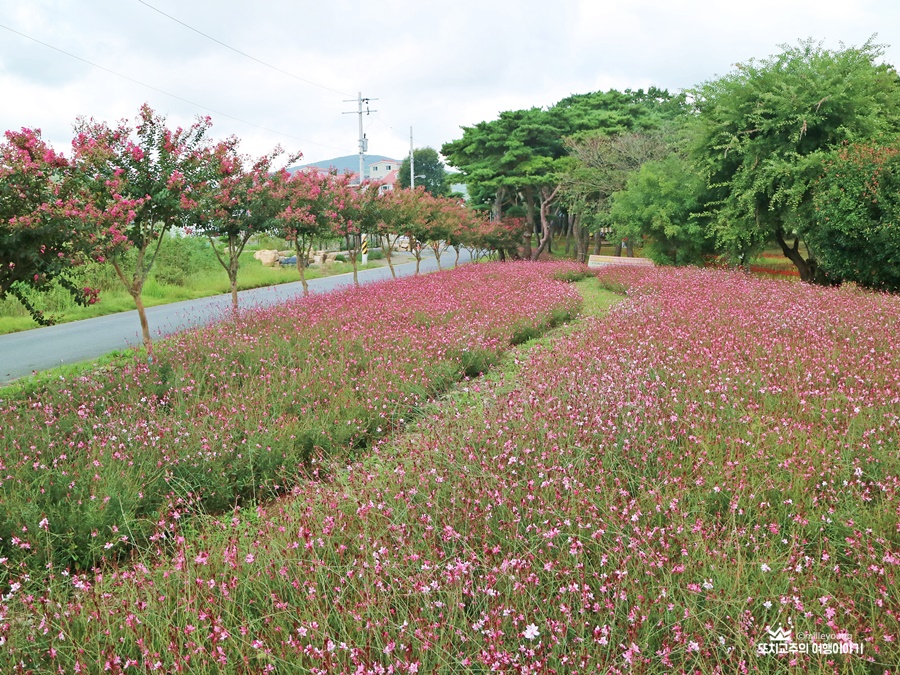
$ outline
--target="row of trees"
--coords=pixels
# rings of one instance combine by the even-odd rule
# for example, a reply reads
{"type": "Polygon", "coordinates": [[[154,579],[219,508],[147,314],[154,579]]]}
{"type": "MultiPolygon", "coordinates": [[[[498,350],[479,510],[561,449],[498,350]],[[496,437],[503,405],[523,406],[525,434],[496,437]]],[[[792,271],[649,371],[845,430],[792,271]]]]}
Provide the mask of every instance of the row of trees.
{"type": "MultiPolygon", "coordinates": [[[[188,128],[169,129],[163,117],[144,105],[133,126],[124,120],[116,125],[82,119],[76,123],[72,157],[68,159],[47,145],[36,131],[7,132],[0,146],[0,299],[9,294],[18,298],[41,324],[49,321],[32,300],[35,293],[62,284],[80,304],[97,301],[97,291],[74,284],[78,267],[92,261],[109,264],[136,303],[145,344],[150,344],[150,331],[142,299],[143,289],[165,238],[175,226],[209,238],[217,258],[228,275],[235,309],[240,256],[253,234],[270,233],[292,242],[304,291],[308,293],[305,269],[314,241],[337,236],[348,241],[355,282],[359,239],[363,232],[380,239],[392,270],[391,251],[400,236],[407,238],[419,264],[426,245],[438,256],[450,245],[470,247],[475,255],[508,245],[508,230],[522,226],[514,220],[492,223],[480,218],[456,200],[429,193],[423,188],[382,192],[378,184],[350,185],[350,176],[275,169],[280,149],[254,160],[240,153],[236,137],[217,142],[209,140],[210,119],[204,117],[188,128]]],[[[287,158],[287,165],[297,161],[299,154],[287,158]]]]}
{"type": "Polygon", "coordinates": [[[900,240],[894,233],[900,198],[894,180],[900,146],[900,79],[892,66],[882,63],[883,48],[869,41],[862,46],[829,50],[812,41],[802,42],[766,59],[738,64],[732,72],[675,96],[660,90],[597,93],[568,97],[550,108],[501,112],[498,119],[463,128],[462,138],[443,145],[442,151],[481,209],[526,216],[531,228],[522,246],[524,255],[537,256],[555,235],[574,238],[578,257],[585,259],[590,235],[608,229],[617,240],[644,241],[656,261],[674,264],[698,262],[714,252],[743,264],[767,245],[776,245],[795,266],[803,280],[829,283],[848,279],[877,288],[900,290],[900,240]],[[539,244],[535,252],[529,246],[535,233],[539,244]]]}

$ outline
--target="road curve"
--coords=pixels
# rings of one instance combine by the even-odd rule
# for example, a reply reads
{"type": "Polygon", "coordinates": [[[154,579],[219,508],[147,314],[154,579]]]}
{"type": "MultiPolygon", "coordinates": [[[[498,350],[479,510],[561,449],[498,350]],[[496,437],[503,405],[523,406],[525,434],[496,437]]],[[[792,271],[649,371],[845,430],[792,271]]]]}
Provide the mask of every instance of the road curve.
{"type": "MultiPolygon", "coordinates": [[[[134,310],[0,336],[0,384],[57,366],[96,358],[111,351],[141,344],[138,313],[134,310]]],[[[154,340],[189,328],[214,322],[230,312],[231,294],[225,294],[152,307],[146,309],[154,340]]],[[[268,306],[303,295],[300,281],[239,292],[241,307],[268,306]]],[[[318,293],[331,291],[352,284],[352,273],[309,280],[310,291],[318,293]]],[[[360,284],[390,278],[390,269],[385,266],[358,272],[360,284]]],[[[394,265],[398,276],[412,275],[415,270],[414,261],[394,265]]],[[[433,257],[422,260],[421,272],[434,271],[437,267],[433,257]]],[[[453,264],[456,254],[446,253],[440,258],[445,267],[453,264]]],[[[462,252],[459,262],[469,262],[468,253],[462,252]]]]}

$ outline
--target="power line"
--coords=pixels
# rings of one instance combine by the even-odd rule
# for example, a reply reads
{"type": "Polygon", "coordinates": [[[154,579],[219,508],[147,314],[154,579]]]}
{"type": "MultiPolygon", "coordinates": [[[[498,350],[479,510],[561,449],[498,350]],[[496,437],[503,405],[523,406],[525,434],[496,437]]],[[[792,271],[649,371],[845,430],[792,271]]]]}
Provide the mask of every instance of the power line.
{"type": "Polygon", "coordinates": [[[145,83],[126,75],[117,72],[30,36],[0,23],[1,28],[79,61],[98,69],[146,88],[205,110],[217,115],[293,140],[334,150],[338,148],[299,138],[287,133],[271,129],[213,109],[145,83]]]}
{"type": "Polygon", "coordinates": [[[204,32],[199,30],[155,7],[144,0],[138,0],[138,2],[167,18],[200,35],[236,53],[287,76],[319,88],[336,93],[350,96],[351,94],[325,86],[294,74],[261,60],[211,36],[204,32]]]}

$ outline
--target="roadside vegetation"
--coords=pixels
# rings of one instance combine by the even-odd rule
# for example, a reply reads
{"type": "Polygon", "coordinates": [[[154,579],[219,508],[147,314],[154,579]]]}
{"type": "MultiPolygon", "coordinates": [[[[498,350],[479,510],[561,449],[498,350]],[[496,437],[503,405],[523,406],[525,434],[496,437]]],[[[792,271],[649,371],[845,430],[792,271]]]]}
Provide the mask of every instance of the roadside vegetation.
{"type": "MultiPolygon", "coordinates": [[[[224,275],[207,239],[194,237],[171,237],[164,241],[156,263],[143,289],[145,306],[152,306],[228,293],[231,289],[228,277],[224,275]]],[[[40,295],[34,294],[33,301],[57,324],[119,312],[134,310],[134,301],[108,266],[93,264],[77,271],[76,283],[100,290],[98,302],[90,305],[79,305],[63,287],[57,287],[40,295]]],[[[259,245],[249,247],[240,256],[240,271],[237,288],[242,290],[300,281],[296,266],[282,266],[266,267],[252,256],[258,248],[273,247],[286,252],[291,244],[282,240],[264,238],[259,245]]],[[[39,326],[27,309],[16,297],[10,295],[0,302],[0,334],[32,329],[39,326]]],[[[307,268],[304,273],[307,279],[352,273],[352,265],[345,259],[307,268]]],[[[383,265],[380,251],[370,252],[368,266],[359,265],[360,270],[383,265]]],[[[342,243],[336,240],[319,243],[337,248],[342,243]]]]}
{"type": "Polygon", "coordinates": [[[122,672],[303,671],[323,673],[439,672],[775,672],[786,668],[835,673],[880,671],[900,661],[898,609],[893,597],[898,565],[900,398],[900,306],[896,297],[759,279],[730,271],[612,268],[578,282],[584,267],[521,263],[481,265],[354,290],[339,296],[335,317],[324,319],[316,297],[297,302],[289,313],[273,309],[159,343],[153,359],[56,382],[3,401],[6,514],[0,630],[5,671],[122,672]],[[776,627],[810,637],[806,653],[764,654],[776,627]]]}

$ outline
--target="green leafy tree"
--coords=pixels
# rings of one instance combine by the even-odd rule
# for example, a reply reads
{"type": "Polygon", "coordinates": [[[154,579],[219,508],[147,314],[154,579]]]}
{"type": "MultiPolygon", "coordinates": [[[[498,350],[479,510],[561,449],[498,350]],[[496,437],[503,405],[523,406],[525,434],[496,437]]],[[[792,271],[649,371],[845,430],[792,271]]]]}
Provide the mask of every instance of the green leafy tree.
{"type": "MultiPolygon", "coordinates": [[[[429,147],[424,148],[416,148],[413,153],[416,186],[423,186],[428,193],[438,196],[446,196],[449,190],[445,167],[437,151],[429,147]]],[[[410,187],[410,161],[408,156],[402,163],[398,172],[397,188],[406,189],[410,187]]]]}
{"type": "Polygon", "coordinates": [[[816,222],[812,209],[812,188],[822,172],[824,160],[841,144],[869,140],[900,128],[900,88],[894,67],[879,62],[884,50],[870,41],[862,46],[829,51],[811,40],[784,47],[782,53],[761,61],[752,60],[738,65],[732,73],[701,85],[692,91],[698,126],[696,158],[711,188],[708,209],[718,244],[741,261],[773,239],[796,266],[803,280],[815,280],[818,275],[814,248],[806,258],[800,251],[800,240],[809,239],[816,222]]]}
{"type": "Polygon", "coordinates": [[[504,215],[517,215],[517,207],[524,215],[529,227],[523,242],[523,255],[535,258],[550,244],[552,229],[551,216],[562,194],[559,187],[566,172],[572,164],[565,143],[565,138],[592,131],[601,131],[610,134],[653,128],[680,110],[682,102],[663,91],[654,88],[648,91],[600,92],[568,97],[547,110],[536,108],[500,113],[498,119],[463,128],[463,137],[443,145],[441,151],[451,165],[460,170],[459,180],[467,185],[475,206],[492,210],[493,220],[501,220],[504,215]],[[533,233],[541,233],[537,249],[532,252],[531,241],[533,233]]]}
{"type": "Polygon", "coordinates": [[[861,143],[841,148],[826,162],[823,175],[814,187],[815,226],[808,231],[808,244],[817,254],[820,266],[830,279],[853,281],[861,285],[887,291],[900,291],[900,154],[900,143],[893,144],[861,143]]]}
{"type": "Polygon", "coordinates": [[[94,208],[104,219],[97,230],[97,248],[109,261],[120,280],[134,300],[139,316],[144,345],[151,345],[150,329],[142,299],[143,288],[165,237],[173,227],[187,224],[186,216],[195,205],[191,196],[195,186],[206,181],[208,165],[203,159],[207,131],[212,124],[209,118],[200,119],[189,128],[168,129],[163,117],[144,104],[132,129],[125,120],[112,128],[105,123],[82,119],[76,123],[73,145],[79,175],[94,208]]]}
{"type": "MultiPolygon", "coordinates": [[[[625,188],[628,178],[645,163],[663,158],[674,150],[665,135],[659,130],[608,134],[604,132],[595,132],[568,139],[567,146],[574,161],[560,179],[563,190],[563,200],[574,216],[574,226],[576,237],[576,256],[582,262],[586,262],[589,233],[611,223],[609,216],[611,200],[615,193],[625,188]]],[[[632,234],[627,241],[632,242],[635,238],[632,234]]]]}
{"type": "Polygon", "coordinates": [[[704,223],[698,216],[701,209],[701,200],[706,183],[686,159],[677,153],[671,153],[663,159],[645,162],[635,171],[628,175],[624,188],[612,194],[609,218],[618,236],[637,241],[646,238],[649,257],[660,264],[701,264],[704,255],[712,252],[713,244],[704,223]]]}

